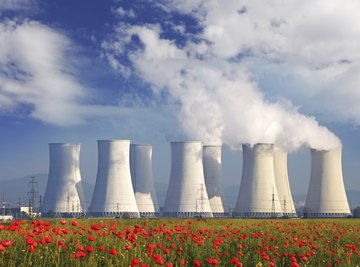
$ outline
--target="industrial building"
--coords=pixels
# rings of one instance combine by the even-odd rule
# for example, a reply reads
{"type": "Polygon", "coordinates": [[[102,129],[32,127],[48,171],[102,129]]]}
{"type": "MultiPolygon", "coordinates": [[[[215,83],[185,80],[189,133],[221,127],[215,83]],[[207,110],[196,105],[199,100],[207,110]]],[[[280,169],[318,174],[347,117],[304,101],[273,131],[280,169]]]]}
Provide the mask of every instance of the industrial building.
{"type": "Polygon", "coordinates": [[[64,214],[69,214],[78,215],[84,212],[83,202],[80,189],[81,185],[80,164],[80,144],[62,143],[49,143],[49,173],[43,203],[41,209],[43,213],[50,213],[56,216],[61,216],[64,214]]]}
{"type": "Polygon", "coordinates": [[[221,167],[222,153],[221,155],[222,145],[203,145],[203,163],[205,182],[212,212],[214,217],[222,217],[226,215],[224,199],[224,195],[223,180],[221,167]]]}
{"type": "Polygon", "coordinates": [[[248,144],[243,144],[243,166],[242,175],[239,192],[236,205],[233,211],[233,216],[238,217],[259,218],[282,217],[283,214],[280,203],[276,185],[274,170],[273,145],[271,144],[256,144],[252,146],[248,144]]]}
{"type": "Polygon", "coordinates": [[[311,173],[308,191],[305,204],[304,213],[304,217],[318,217],[322,218],[331,217],[349,217],[351,214],[345,190],[342,171],[342,157],[341,159],[342,146],[331,150],[319,150],[311,149],[311,173]]]}
{"type": "Polygon", "coordinates": [[[152,145],[146,144],[130,144],[130,166],[132,182],[134,190],[136,200],[139,211],[141,217],[154,217],[159,216],[160,209],[156,194],[152,166],[152,145]]]}
{"type": "Polygon", "coordinates": [[[89,214],[92,216],[113,217],[140,217],[139,210],[137,206],[131,179],[129,158],[130,148],[130,140],[98,140],[98,168],[94,192],[92,198],[89,214]]]}
{"type": "Polygon", "coordinates": [[[186,142],[171,142],[171,168],[170,179],[166,196],[163,215],[171,217],[213,217],[206,188],[203,169],[202,154],[202,142],[198,141],[190,141],[186,142]]]}
{"type": "Polygon", "coordinates": [[[284,217],[295,217],[297,216],[291,192],[288,175],[287,158],[287,152],[280,148],[276,148],[273,155],[274,159],[274,169],[276,185],[277,190],[282,210],[284,217]]]}
{"type": "MultiPolygon", "coordinates": [[[[214,217],[231,216],[245,218],[265,218],[296,217],[295,207],[290,188],[287,161],[287,152],[270,144],[260,143],[253,145],[243,144],[243,166],[239,191],[233,211],[228,213],[224,201],[224,193],[222,171],[222,145],[203,145],[201,141],[171,142],[171,162],[170,177],[164,205],[161,209],[156,194],[152,165],[152,144],[130,144],[130,140],[98,140],[98,166],[95,186],[90,207],[86,207],[83,195],[80,171],[80,144],[62,143],[49,143],[49,174],[41,209],[43,216],[71,216],[116,217],[214,217]]],[[[342,146],[331,150],[321,150],[311,149],[311,176],[304,209],[304,217],[315,218],[346,217],[351,215],[343,180],[341,156],[342,146]]]]}

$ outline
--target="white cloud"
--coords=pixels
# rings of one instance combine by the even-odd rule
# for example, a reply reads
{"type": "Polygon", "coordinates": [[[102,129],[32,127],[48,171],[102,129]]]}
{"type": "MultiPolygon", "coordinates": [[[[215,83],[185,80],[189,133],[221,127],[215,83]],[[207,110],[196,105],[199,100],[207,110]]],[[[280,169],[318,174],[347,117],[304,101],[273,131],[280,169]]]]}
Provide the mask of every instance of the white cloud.
{"type": "Polygon", "coordinates": [[[136,16],[134,10],[130,9],[127,10],[121,7],[115,8],[113,12],[119,16],[122,17],[136,18],[134,17],[136,16]]]}
{"type": "Polygon", "coordinates": [[[34,5],[33,2],[35,1],[31,0],[1,0],[0,3],[0,10],[24,10],[29,8],[34,5]]]}
{"type": "Polygon", "coordinates": [[[74,66],[69,61],[72,50],[71,43],[66,37],[47,27],[36,22],[28,22],[18,23],[14,21],[8,21],[0,24],[0,65],[1,69],[0,78],[0,108],[4,110],[15,108],[21,104],[25,104],[31,107],[31,116],[38,119],[48,122],[61,125],[69,125],[82,123],[83,119],[77,114],[78,102],[84,95],[84,89],[74,76],[74,66]]]}

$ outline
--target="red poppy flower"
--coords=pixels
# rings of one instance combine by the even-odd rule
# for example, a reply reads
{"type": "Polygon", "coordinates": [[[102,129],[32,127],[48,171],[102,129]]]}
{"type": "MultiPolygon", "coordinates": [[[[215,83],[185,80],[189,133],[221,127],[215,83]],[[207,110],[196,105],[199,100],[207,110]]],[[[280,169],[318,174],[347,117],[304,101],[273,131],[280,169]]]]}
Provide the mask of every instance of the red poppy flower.
{"type": "Polygon", "coordinates": [[[5,247],[9,247],[12,246],[13,242],[12,240],[3,240],[1,244],[5,247]]]}
{"type": "Polygon", "coordinates": [[[117,250],[113,248],[112,247],[109,251],[109,255],[110,254],[114,256],[117,256],[118,254],[117,250]]]}

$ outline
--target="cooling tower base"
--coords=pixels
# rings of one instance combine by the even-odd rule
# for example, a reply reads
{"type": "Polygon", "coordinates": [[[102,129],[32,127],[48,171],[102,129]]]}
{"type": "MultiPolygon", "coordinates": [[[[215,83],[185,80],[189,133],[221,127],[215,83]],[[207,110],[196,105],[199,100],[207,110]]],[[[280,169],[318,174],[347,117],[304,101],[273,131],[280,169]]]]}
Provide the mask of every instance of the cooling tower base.
{"type": "Polygon", "coordinates": [[[180,218],[211,218],[213,217],[213,213],[209,212],[163,212],[162,217],[180,218]]]}
{"type": "Polygon", "coordinates": [[[352,214],[350,213],[304,213],[303,218],[346,218],[352,216],[352,214]]]}
{"type": "Polygon", "coordinates": [[[91,217],[95,217],[112,218],[140,218],[140,214],[137,212],[88,212],[87,215],[91,217]]]}
{"type": "Polygon", "coordinates": [[[41,215],[42,217],[47,218],[79,218],[86,217],[86,214],[83,212],[46,212],[42,212],[41,215]]]}
{"type": "Polygon", "coordinates": [[[231,215],[227,212],[216,212],[214,213],[213,211],[213,217],[216,218],[221,218],[228,217],[231,215]]]}
{"type": "Polygon", "coordinates": [[[156,218],[160,217],[160,213],[156,212],[140,212],[140,217],[143,218],[156,218]]]}
{"type": "Polygon", "coordinates": [[[283,213],[282,217],[285,218],[297,218],[297,214],[295,213],[283,213]]]}
{"type": "Polygon", "coordinates": [[[283,215],[283,213],[265,212],[244,212],[240,213],[233,213],[233,217],[248,218],[281,218],[283,215]]]}

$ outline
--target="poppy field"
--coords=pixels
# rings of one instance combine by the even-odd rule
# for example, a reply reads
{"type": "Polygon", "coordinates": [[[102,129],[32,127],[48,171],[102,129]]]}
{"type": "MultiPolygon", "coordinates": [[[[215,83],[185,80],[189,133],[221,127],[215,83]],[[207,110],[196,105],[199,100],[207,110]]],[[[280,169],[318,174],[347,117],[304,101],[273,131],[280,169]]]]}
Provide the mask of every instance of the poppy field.
{"type": "Polygon", "coordinates": [[[360,264],[360,222],[354,219],[298,220],[272,220],[228,219],[48,219],[43,220],[15,221],[0,224],[0,266],[164,266],[301,266],[355,266],[360,264]]]}

